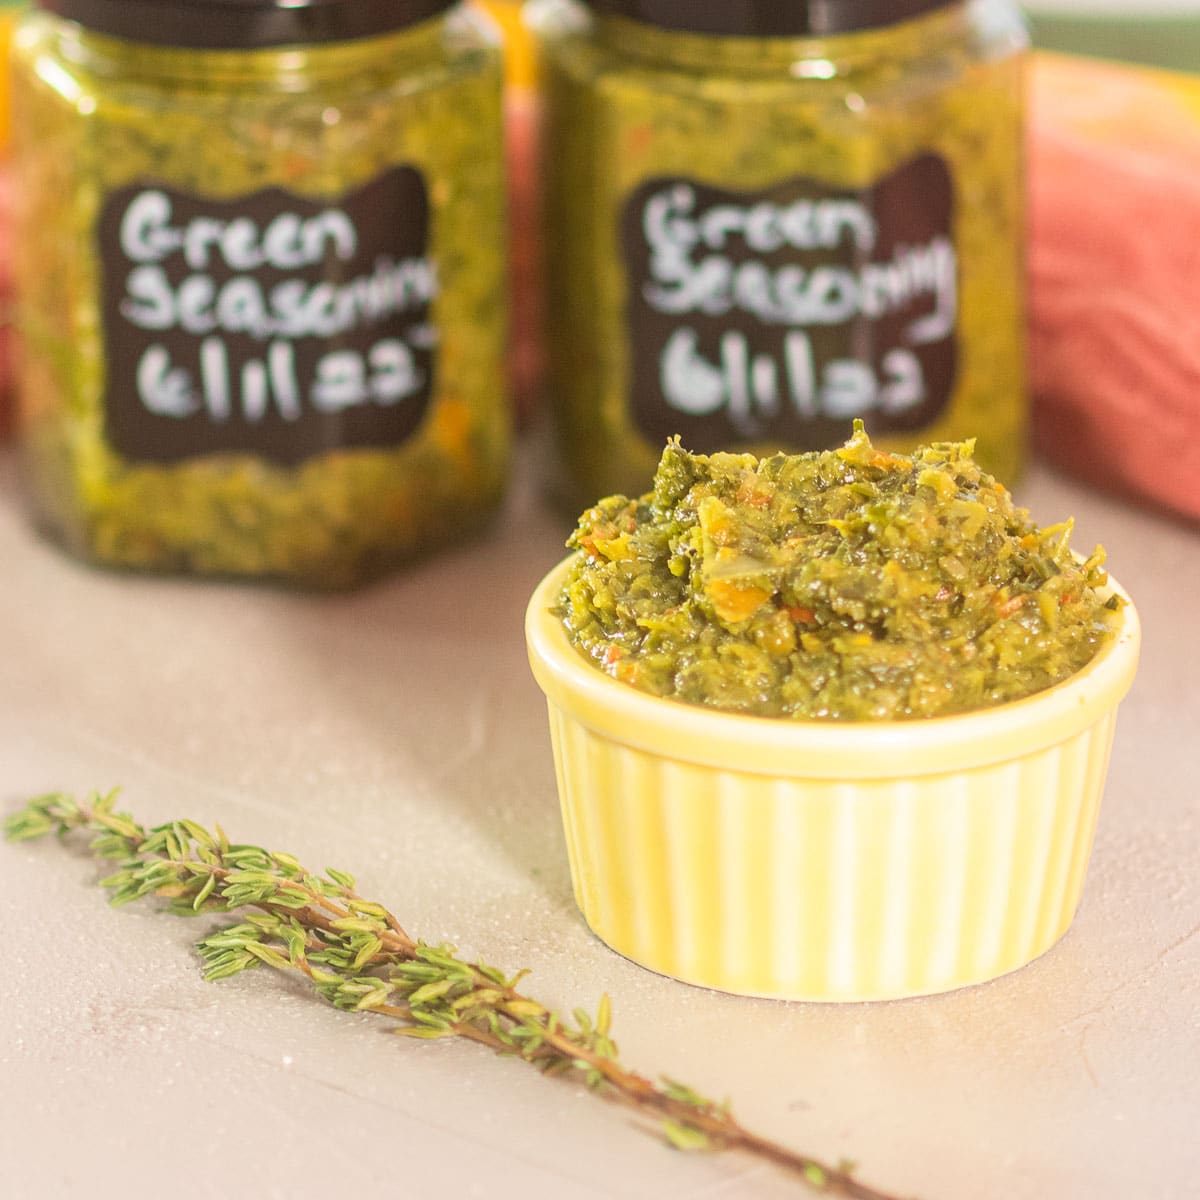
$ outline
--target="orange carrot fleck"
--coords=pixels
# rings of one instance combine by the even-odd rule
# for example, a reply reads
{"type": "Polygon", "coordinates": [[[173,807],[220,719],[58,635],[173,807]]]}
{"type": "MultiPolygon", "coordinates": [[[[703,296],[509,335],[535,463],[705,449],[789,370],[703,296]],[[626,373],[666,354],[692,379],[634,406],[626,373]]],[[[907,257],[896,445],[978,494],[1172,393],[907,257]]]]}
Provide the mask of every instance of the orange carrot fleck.
{"type": "Polygon", "coordinates": [[[1023,608],[1029,598],[1028,594],[1022,594],[1002,599],[1002,593],[998,593],[996,598],[993,602],[997,616],[1001,618],[1005,618],[1014,614],[1023,608]]]}

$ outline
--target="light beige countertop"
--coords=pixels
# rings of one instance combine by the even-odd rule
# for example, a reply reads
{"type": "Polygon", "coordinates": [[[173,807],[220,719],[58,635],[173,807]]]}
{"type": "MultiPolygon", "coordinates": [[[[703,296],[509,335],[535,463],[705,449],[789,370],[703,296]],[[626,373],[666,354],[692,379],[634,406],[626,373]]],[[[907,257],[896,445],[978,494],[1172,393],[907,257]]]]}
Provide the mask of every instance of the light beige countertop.
{"type": "MultiPolygon", "coordinates": [[[[356,875],[361,893],[387,903],[412,933],[507,969],[531,968],[523,988],[553,1008],[592,1007],[608,991],[622,1060],[649,1075],[666,1074],[723,1098],[750,1128],[827,1159],[854,1158],[865,1181],[925,1200],[1194,1200],[1200,1193],[1200,531],[1091,493],[1039,466],[1016,491],[1043,524],[1075,513],[1080,548],[1104,541],[1114,573],[1138,602],[1145,636],[1141,673],[1123,707],[1083,905],[1067,938],[1030,967],[987,985],[933,998],[873,1005],[791,1004],[723,996],[660,978],[616,956],[588,932],[572,901],[543,702],[526,666],[521,615],[536,580],[560,555],[567,528],[522,484],[490,534],[358,594],[323,598],[262,588],[116,576],[77,565],[29,529],[10,451],[0,456],[0,805],[6,813],[40,791],[123,787],[125,805],[147,824],[182,816],[356,875]]],[[[266,970],[207,985],[189,945],[211,921],[182,922],[145,905],[112,911],[95,885],[102,872],[82,855],[45,842],[0,848],[0,904],[6,939],[0,970],[0,1196],[14,1200],[352,1197],[775,1198],[808,1194],[794,1181],[739,1155],[686,1156],[662,1147],[626,1110],[466,1043],[394,1039],[378,1017],[341,1015],[266,970]]]]}

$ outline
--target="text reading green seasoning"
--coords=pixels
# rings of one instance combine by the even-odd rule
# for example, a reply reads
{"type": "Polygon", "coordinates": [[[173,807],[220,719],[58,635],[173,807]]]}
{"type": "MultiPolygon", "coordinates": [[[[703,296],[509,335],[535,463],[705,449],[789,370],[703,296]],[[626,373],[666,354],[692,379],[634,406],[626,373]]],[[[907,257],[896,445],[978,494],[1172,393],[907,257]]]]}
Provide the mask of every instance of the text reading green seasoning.
{"type": "Polygon", "coordinates": [[[611,496],[584,513],[568,544],[580,551],[561,596],[561,616],[574,643],[609,674],[653,694],[747,714],[837,720],[885,720],[949,715],[1018,699],[1059,683],[1089,662],[1111,632],[1120,600],[1106,596],[1103,549],[1080,562],[1069,549],[1070,521],[1041,529],[972,458],[972,443],[939,443],[905,456],[878,450],[860,425],[839,450],[759,459],[747,454],[693,455],[673,441],[663,453],[652,491],[639,499],[611,496]]]}

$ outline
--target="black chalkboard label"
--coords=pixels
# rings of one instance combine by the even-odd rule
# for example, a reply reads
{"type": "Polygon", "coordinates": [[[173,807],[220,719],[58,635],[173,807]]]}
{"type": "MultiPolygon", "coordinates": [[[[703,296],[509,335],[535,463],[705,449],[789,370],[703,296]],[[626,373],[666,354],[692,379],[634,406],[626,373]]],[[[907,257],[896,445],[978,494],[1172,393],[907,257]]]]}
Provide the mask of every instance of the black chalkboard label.
{"type": "Polygon", "coordinates": [[[438,337],[429,315],[439,284],[429,253],[429,208],[425,181],[416,169],[402,165],[335,201],[320,201],[272,188],[227,201],[202,197],[147,180],[111,193],[104,199],[98,230],[103,279],[106,431],[112,447],[128,460],[167,463],[218,453],[247,453],[287,466],[336,447],[394,447],[413,434],[430,406],[438,337]]]}
{"type": "Polygon", "coordinates": [[[854,417],[864,417],[871,432],[916,431],[932,423],[949,401],[957,372],[958,258],[953,238],[953,185],[944,160],[928,154],[911,161],[864,191],[837,190],[805,178],[753,193],[722,190],[685,178],[655,178],[641,185],[625,202],[621,232],[628,280],[627,317],[631,357],[631,407],[636,426],[655,444],[679,433],[688,448],[701,453],[752,442],[806,449],[824,448],[844,440],[854,417]]]}

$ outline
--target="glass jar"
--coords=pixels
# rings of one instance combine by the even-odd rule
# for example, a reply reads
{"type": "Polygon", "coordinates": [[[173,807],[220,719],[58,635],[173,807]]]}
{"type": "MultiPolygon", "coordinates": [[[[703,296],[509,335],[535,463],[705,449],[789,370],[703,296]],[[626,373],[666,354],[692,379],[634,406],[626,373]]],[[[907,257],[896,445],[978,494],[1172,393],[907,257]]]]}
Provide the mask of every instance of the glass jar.
{"type": "Polygon", "coordinates": [[[41,0],[16,33],[14,88],[19,199],[17,273],[23,357],[19,414],[37,505],[47,526],[81,557],[116,567],[281,579],[316,587],[346,587],[476,527],[502,496],[510,453],[510,413],[504,386],[506,262],[500,51],[490,22],[449,0],[237,0],[41,0]]]}
{"type": "Polygon", "coordinates": [[[1020,467],[1027,417],[1023,346],[1023,25],[1008,0],[815,0],[783,4],[775,0],[538,0],[530,15],[542,48],[544,233],[547,380],[570,502],[577,507],[608,493],[645,491],[666,439],[677,434],[690,450],[807,450],[838,445],[860,416],[880,448],[902,450],[924,442],[976,437],[978,461],[1006,480],[1020,467]]]}

